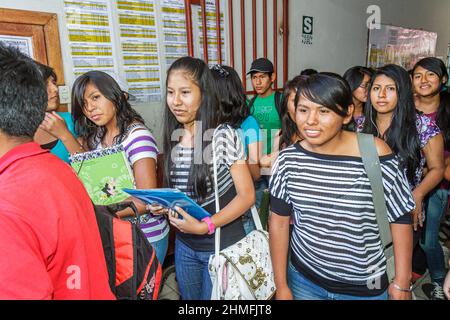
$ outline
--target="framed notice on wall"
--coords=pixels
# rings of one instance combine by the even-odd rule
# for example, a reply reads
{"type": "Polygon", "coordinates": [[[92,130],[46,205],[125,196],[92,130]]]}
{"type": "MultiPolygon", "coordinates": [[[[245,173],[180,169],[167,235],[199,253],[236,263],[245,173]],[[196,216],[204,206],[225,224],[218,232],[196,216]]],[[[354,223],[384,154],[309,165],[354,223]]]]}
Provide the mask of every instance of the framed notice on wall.
{"type": "Polygon", "coordinates": [[[22,53],[34,59],[33,50],[32,37],[10,36],[4,35],[0,35],[0,42],[1,42],[9,46],[13,46],[18,48],[22,53]]]}
{"type": "Polygon", "coordinates": [[[391,63],[403,66],[407,70],[411,69],[417,61],[425,57],[435,56],[438,33],[421,30],[405,28],[387,25],[381,25],[380,29],[369,30],[367,66],[375,68],[391,63]]]}

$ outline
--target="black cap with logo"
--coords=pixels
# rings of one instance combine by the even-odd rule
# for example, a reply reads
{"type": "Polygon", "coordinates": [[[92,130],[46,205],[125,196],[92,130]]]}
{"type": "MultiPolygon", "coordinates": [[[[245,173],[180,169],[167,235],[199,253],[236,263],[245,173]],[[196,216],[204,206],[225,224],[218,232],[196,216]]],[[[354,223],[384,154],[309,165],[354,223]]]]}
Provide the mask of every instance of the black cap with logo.
{"type": "Polygon", "coordinates": [[[267,73],[273,73],[274,71],[274,67],[271,61],[265,58],[258,58],[252,62],[250,71],[246,75],[258,72],[267,73]]]}

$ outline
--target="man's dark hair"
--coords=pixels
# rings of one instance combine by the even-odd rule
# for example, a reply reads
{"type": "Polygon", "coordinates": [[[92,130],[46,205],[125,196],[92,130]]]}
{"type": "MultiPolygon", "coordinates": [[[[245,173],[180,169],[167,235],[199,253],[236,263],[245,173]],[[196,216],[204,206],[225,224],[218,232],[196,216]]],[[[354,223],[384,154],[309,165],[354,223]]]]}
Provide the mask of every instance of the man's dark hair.
{"type": "Polygon", "coordinates": [[[0,131],[12,137],[33,137],[40,124],[44,118],[48,100],[45,82],[34,61],[30,58],[23,54],[17,49],[0,43],[0,131]]]}

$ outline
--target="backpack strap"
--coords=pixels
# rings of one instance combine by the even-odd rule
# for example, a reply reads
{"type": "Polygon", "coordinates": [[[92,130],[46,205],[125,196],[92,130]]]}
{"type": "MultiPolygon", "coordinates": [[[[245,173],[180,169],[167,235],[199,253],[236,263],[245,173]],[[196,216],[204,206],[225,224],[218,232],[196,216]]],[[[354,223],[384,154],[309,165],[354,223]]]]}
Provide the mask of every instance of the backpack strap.
{"type": "Polygon", "coordinates": [[[392,237],[390,229],[390,225],[388,220],[386,202],[384,195],[380,162],[375,144],[374,136],[370,134],[357,133],[359,147],[365,170],[369,179],[372,191],[374,207],[376,212],[377,222],[383,247],[385,248],[392,243],[392,237]]]}
{"type": "Polygon", "coordinates": [[[252,113],[252,109],[255,102],[257,98],[257,95],[255,94],[250,101],[248,107],[249,108],[251,113],[252,113]]]}
{"type": "Polygon", "coordinates": [[[277,91],[276,91],[274,96],[275,102],[275,106],[277,111],[280,118],[281,120],[281,105],[282,105],[281,101],[282,97],[282,93],[277,91]]]}

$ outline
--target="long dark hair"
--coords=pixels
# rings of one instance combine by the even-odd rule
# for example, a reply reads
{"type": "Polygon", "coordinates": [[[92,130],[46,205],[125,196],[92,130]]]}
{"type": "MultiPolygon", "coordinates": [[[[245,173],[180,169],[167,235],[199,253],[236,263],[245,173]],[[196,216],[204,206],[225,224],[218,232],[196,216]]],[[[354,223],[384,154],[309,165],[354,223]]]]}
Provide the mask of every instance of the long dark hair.
{"type": "MultiPolygon", "coordinates": [[[[181,71],[199,87],[201,92],[201,102],[195,120],[200,122],[202,126],[195,126],[196,130],[195,135],[201,135],[201,139],[196,138],[195,141],[201,141],[201,145],[202,155],[208,144],[204,139],[206,131],[217,127],[218,123],[217,111],[220,104],[214,79],[210,70],[205,62],[199,59],[190,57],[182,57],[175,61],[167,71],[166,90],[172,72],[181,71]]],[[[164,174],[164,185],[167,187],[173,187],[170,174],[174,167],[171,155],[172,151],[179,142],[172,139],[172,133],[177,129],[183,128],[182,124],[178,122],[176,118],[170,110],[166,98],[164,116],[164,150],[166,155],[165,159],[164,174]]],[[[204,201],[208,195],[208,182],[212,183],[211,171],[210,168],[212,166],[202,159],[202,164],[192,163],[189,176],[188,185],[200,202],[204,201]]]]}
{"type": "MultiPolygon", "coordinates": [[[[383,138],[390,147],[399,157],[403,168],[406,169],[408,181],[413,185],[415,170],[419,167],[420,161],[420,141],[416,125],[417,115],[413,99],[412,83],[408,72],[403,68],[396,65],[390,64],[376,70],[371,82],[369,89],[369,93],[377,76],[384,75],[395,81],[397,92],[398,102],[393,112],[392,121],[383,138]]],[[[377,112],[371,103],[371,99],[368,99],[365,109],[365,120],[363,126],[363,132],[372,134],[376,136],[381,136],[376,124],[377,112]]]]}
{"type": "Polygon", "coordinates": [[[116,110],[116,115],[117,125],[119,129],[119,134],[114,139],[115,143],[120,143],[125,136],[130,125],[135,122],[145,123],[142,117],[132,108],[127,100],[126,96],[117,83],[111,76],[104,72],[98,71],[90,71],[77,78],[74,84],[72,92],[72,116],[74,120],[76,133],[84,140],[90,150],[95,149],[98,144],[102,141],[106,133],[106,128],[97,126],[83,114],[84,106],[84,97],[86,86],[90,83],[96,86],[103,96],[113,103],[116,110]]]}
{"type": "Polygon", "coordinates": [[[229,66],[219,65],[215,65],[211,67],[212,75],[216,82],[217,88],[220,93],[219,97],[220,101],[220,106],[218,114],[218,120],[221,124],[226,123],[233,127],[238,128],[242,123],[250,114],[250,110],[247,106],[244,88],[239,76],[235,70],[229,66]]]}
{"type": "MultiPolygon", "coordinates": [[[[450,150],[450,94],[446,88],[444,83],[441,87],[440,98],[440,102],[437,113],[436,122],[442,133],[444,138],[445,148],[446,150],[450,150]]],[[[412,71],[413,76],[414,75],[415,69],[420,66],[421,67],[436,74],[441,82],[444,78],[448,80],[448,73],[445,65],[443,61],[437,58],[433,57],[429,57],[423,59],[416,63],[412,71]]]]}
{"type": "Polygon", "coordinates": [[[279,148],[280,151],[284,146],[288,146],[292,144],[292,137],[300,135],[300,133],[294,119],[291,118],[288,111],[288,105],[289,97],[292,92],[296,92],[298,84],[302,79],[306,79],[309,75],[300,75],[287,82],[284,87],[282,96],[281,105],[280,115],[282,123],[282,134],[280,139],[279,148]]]}

